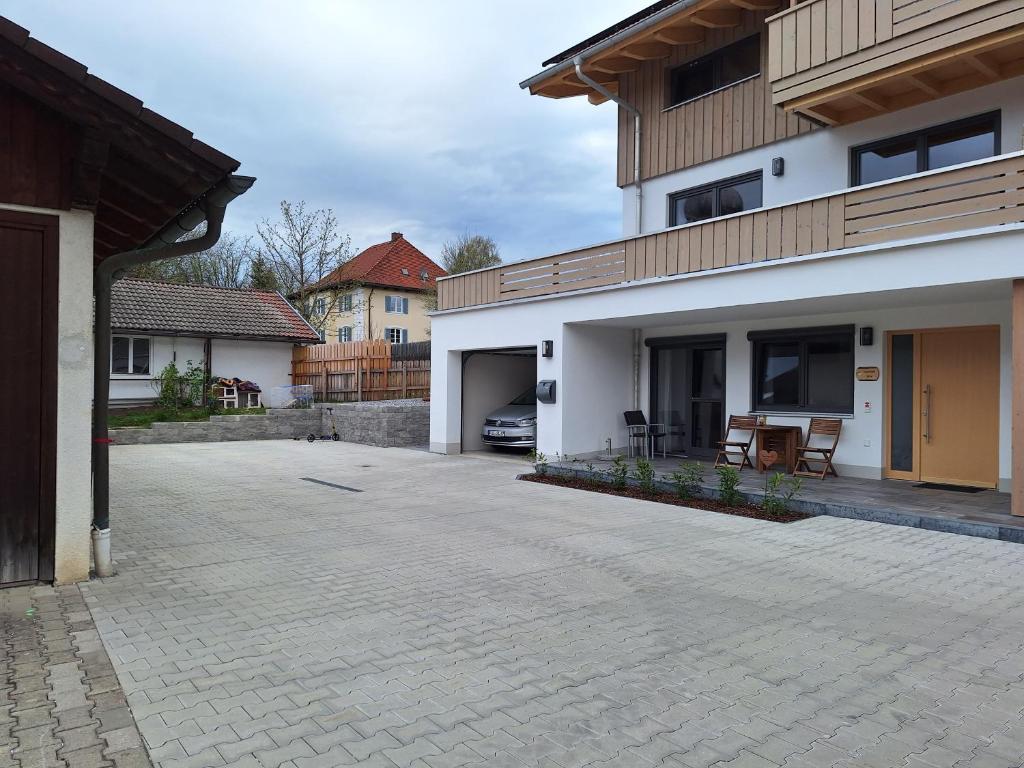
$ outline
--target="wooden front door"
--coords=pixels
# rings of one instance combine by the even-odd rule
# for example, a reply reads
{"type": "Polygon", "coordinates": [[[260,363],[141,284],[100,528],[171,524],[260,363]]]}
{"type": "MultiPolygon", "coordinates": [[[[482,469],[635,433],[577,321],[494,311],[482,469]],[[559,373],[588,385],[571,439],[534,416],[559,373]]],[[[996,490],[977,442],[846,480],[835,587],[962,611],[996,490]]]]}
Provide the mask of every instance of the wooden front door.
{"type": "Polygon", "coordinates": [[[987,326],[888,333],[887,420],[887,476],[940,483],[995,488],[998,484],[999,388],[1000,356],[998,327],[987,326]]]}
{"type": "Polygon", "coordinates": [[[0,421],[6,432],[0,440],[0,585],[53,579],[56,424],[56,341],[57,222],[55,218],[0,210],[0,350],[0,358],[7,363],[4,376],[0,376],[0,421]]]}

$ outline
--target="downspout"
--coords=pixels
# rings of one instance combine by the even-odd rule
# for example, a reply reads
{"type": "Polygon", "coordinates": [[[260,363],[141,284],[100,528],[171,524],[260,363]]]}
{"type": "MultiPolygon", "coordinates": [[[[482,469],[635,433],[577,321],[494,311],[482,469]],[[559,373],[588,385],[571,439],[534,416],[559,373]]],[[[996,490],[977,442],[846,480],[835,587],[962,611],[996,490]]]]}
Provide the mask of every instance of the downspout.
{"type": "Polygon", "coordinates": [[[635,235],[639,236],[642,232],[642,220],[643,200],[641,178],[641,122],[641,112],[634,106],[614,94],[602,85],[587,75],[583,70],[583,60],[581,56],[576,56],[573,60],[578,78],[597,92],[634,116],[634,158],[633,177],[636,198],[635,205],[635,235]]]}
{"type": "Polygon", "coordinates": [[[101,577],[113,575],[109,538],[109,440],[108,425],[110,377],[111,319],[111,288],[127,267],[182,256],[207,250],[219,240],[226,208],[231,201],[248,190],[256,180],[252,177],[229,175],[186,212],[182,214],[142,248],[112,255],[103,260],[94,272],[95,321],[94,328],[95,345],[93,411],[93,532],[94,558],[97,575],[101,577]],[[181,241],[181,237],[199,226],[205,220],[207,224],[206,232],[199,238],[181,241]]]}

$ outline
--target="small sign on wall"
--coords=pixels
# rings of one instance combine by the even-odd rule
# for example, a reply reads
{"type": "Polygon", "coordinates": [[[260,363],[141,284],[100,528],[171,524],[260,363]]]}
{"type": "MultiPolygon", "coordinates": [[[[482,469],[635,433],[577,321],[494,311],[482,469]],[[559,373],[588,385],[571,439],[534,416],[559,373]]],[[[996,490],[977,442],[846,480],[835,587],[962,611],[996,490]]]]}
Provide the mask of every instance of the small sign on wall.
{"type": "Polygon", "coordinates": [[[873,366],[869,367],[858,367],[856,370],[856,379],[859,381],[878,381],[880,377],[880,368],[873,366]]]}

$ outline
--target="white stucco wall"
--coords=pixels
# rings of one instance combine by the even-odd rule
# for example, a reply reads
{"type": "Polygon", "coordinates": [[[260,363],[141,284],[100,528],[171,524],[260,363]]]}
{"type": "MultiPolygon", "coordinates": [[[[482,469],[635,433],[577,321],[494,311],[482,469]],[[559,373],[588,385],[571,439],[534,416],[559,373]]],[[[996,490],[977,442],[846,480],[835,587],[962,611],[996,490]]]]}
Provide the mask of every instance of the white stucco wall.
{"type": "Polygon", "coordinates": [[[90,570],[91,484],[91,422],[93,345],[92,322],[93,215],[83,211],[60,211],[3,204],[0,208],[56,216],[59,220],[58,331],[55,575],[57,583],[67,583],[87,579],[90,570]]]}
{"type": "Polygon", "coordinates": [[[570,455],[604,452],[610,439],[613,450],[628,444],[622,412],[632,409],[633,387],[633,332],[629,329],[581,325],[565,325],[562,339],[563,377],[558,395],[562,400],[562,452],[570,455]]]}
{"type": "MultiPolygon", "coordinates": [[[[150,337],[150,374],[145,376],[125,374],[112,374],[110,384],[110,400],[115,407],[120,402],[152,401],[158,395],[151,384],[167,364],[174,362],[183,373],[189,360],[200,364],[204,357],[204,343],[202,339],[185,337],[157,337],[150,337]]],[[[132,334],[138,336],[144,334],[132,334]]]]}
{"type": "Polygon", "coordinates": [[[480,354],[469,357],[463,368],[463,429],[461,450],[466,451],[486,448],[481,438],[481,432],[485,417],[497,408],[507,404],[536,382],[536,358],[532,357],[495,354],[480,354]]]}
{"type": "MultiPolygon", "coordinates": [[[[763,206],[770,207],[809,197],[826,194],[850,187],[850,149],[861,144],[1000,109],[1002,121],[1000,154],[1021,150],[1024,127],[1024,99],[1019,98],[1024,86],[1024,76],[850,125],[820,130],[704,163],[690,168],[643,181],[644,202],[642,232],[656,231],[668,227],[668,195],[703,184],[762,169],[763,173],[763,206]],[[785,174],[779,178],[771,176],[771,162],[774,157],[785,158],[785,174]]],[[[633,184],[623,188],[623,232],[627,237],[635,234],[635,193],[633,184]]]]}

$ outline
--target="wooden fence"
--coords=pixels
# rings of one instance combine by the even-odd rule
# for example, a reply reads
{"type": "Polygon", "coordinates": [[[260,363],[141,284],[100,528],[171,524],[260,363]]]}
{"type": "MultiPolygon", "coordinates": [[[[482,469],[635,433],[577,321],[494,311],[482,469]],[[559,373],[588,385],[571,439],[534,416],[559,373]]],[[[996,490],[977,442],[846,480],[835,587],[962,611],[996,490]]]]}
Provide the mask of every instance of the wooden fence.
{"type": "Polygon", "coordinates": [[[428,397],[430,389],[430,361],[428,352],[426,359],[392,360],[392,345],[385,341],[369,341],[322,344],[306,347],[296,347],[293,354],[291,378],[294,385],[313,385],[316,402],[355,402],[428,397]]]}

